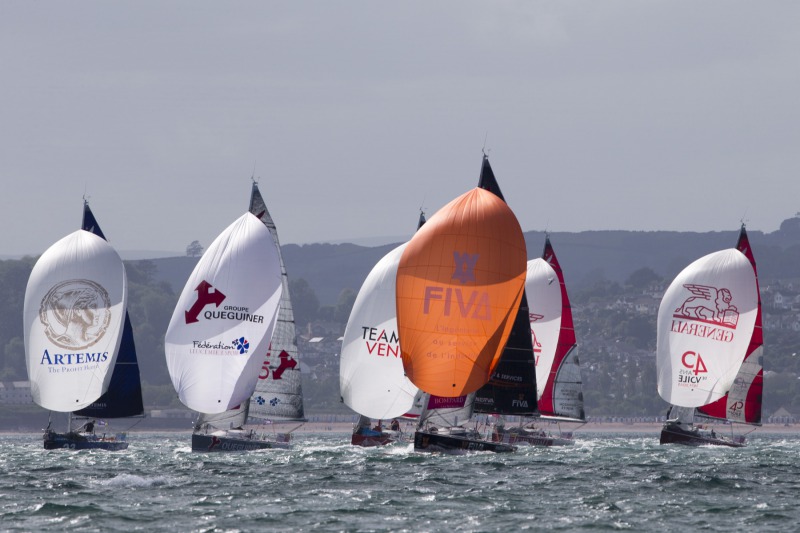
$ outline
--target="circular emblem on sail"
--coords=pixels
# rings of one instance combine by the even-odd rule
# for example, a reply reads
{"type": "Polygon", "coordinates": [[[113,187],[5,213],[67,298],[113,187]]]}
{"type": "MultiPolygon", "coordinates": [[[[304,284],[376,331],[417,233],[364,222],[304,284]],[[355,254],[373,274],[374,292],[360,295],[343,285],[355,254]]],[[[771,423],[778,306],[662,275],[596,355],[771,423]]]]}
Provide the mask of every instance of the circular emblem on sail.
{"type": "Polygon", "coordinates": [[[90,346],[103,337],[109,325],[111,317],[110,300],[107,291],[97,283],[86,279],[64,281],[51,288],[42,300],[39,315],[39,319],[45,327],[45,333],[49,340],[58,346],[67,349],[82,349],[90,346]]]}

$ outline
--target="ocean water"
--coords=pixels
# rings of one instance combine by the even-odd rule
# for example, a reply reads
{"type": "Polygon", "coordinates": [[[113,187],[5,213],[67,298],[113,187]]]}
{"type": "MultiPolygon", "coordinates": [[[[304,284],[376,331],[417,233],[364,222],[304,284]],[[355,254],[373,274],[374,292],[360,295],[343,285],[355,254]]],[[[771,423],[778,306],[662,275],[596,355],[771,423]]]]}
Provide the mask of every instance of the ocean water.
{"type": "Polygon", "coordinates": [[[747,448],[660,446],[653,435],[578,434],[576,446],[557,448],[522,447],[513,454],[473,453],[461,456],[415,453],[410,444],[367,449],[349,446],[349,433],[297,434],[294,449],[227,454],[191,453],[188,434],[133,434],[128,451],[43,451],[39,434],[2,436],[0,451],[0,530],[5,531],[356,531],[590,531],[619,530],[646,531],[798,531],[800,519],[800,438],[753,433],[747,448]]]}

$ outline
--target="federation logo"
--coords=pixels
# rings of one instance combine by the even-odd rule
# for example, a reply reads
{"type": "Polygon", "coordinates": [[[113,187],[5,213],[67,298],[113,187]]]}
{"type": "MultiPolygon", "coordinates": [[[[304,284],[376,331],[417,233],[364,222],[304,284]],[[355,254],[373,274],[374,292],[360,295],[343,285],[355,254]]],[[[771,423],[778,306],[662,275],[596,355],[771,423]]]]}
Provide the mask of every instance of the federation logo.
{"type": "Polygon", "coordinates": [[[245,337],[241,337],[237,339],[234,339],[233,344],[236,349],[238,349],[240,355],[247,353],[249,348],[249,341],[247,341],[245,337]]]}
{"type": "Polygon", "coordinates": [[[103,337],[108,328],[111,318],[111,306],[108,292],[96,282],[83,279],[63,281],[51,288],[41,301],[39,319],[44,326],[47,338],[56,345],[64,349],[79,350],[93,345],[103,337]]]}

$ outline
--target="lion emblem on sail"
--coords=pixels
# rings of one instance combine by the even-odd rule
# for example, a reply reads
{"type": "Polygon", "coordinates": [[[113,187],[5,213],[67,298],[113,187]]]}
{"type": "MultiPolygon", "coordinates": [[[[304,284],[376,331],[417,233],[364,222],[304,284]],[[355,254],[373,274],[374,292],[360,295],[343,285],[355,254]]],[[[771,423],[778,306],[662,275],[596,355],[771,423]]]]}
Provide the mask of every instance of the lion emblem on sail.
{"type": "Polygon", "coordinates": [[[695,284],[685,284],[684,287],[692,293],[672,315],[676,318],[685,318],[714,323],[728,327],[735,328],[738,322],[739,314],[737,307],[731,304],[732,295],[729,289],[695,284]]]}
{"type": "Polygon", "coordinates": [[[92,281],[83,279],[64,281],[51,288],[42,300],[38,318],[45,327],[45,333],[49,340],[61,348],[77,350],[89,347],[103,337],[109,325],[111,317],[110,300],[107,292],[102,286],[92,281]]]}

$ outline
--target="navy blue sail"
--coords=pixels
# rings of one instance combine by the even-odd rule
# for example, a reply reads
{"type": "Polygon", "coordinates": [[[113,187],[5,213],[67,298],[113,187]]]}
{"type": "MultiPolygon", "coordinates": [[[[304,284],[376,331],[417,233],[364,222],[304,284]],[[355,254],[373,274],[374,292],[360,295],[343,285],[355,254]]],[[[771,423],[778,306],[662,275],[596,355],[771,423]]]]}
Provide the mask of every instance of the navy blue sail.
{"type": "MultiPolygon", "coordinates": [[[[537,403],[537,393],[534,358],[529,318],[529,311],[526,292],[523,292],[521,303],[502,355],[489,382],[476,392],[474,412],[522,416],[538,414],[537,403]]],[[[488,157],[484,155],[482,168],[478,186],[505,200],[489,163],[488,157]]]]}
{"type": "MultiPolygon", "coordinates": [[[[76,415],[94,418],[119,418],[143,415],[144,411],[140,376],[131,323],[126,309],[126,313],[120,346],[115,365],[107,392],[86,408],[75,412],[76,415]]],[[[85,202],[82,226],[83,230],[90,232],[106,240],[87,202],[85,202]]]]}

